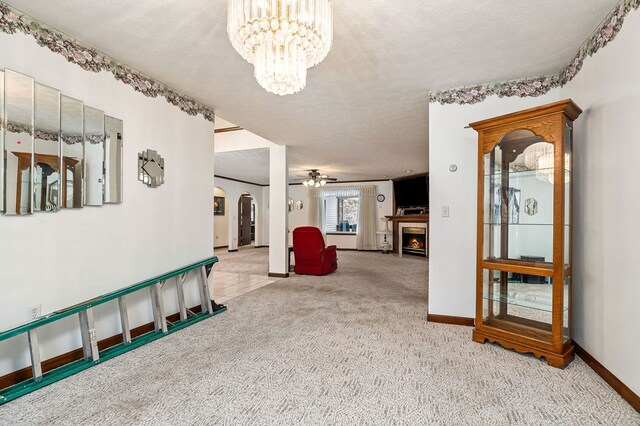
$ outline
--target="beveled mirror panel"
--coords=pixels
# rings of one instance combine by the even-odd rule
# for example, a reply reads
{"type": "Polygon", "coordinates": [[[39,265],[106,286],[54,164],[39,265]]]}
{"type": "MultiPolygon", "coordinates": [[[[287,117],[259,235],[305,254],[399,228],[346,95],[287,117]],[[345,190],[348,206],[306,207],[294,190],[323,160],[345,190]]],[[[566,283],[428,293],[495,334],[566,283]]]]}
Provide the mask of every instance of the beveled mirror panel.
{"type": "Polygon", "coordinates": [[[123,199],[123,122],[119,119],[105,116],[104,111],[84,105],[82,101],[63,95],[59,90],[36,82],[33,78],[8,69],[0,69],[0,212],[9,215],[29,215],[35,212],[56,212],[63,208],[81,208],[86,205],[101,206],[107,203],[121,203],[123,199]]]}
{"type": "Polygon", "coordinates": [[[84,107],[83,102],[63,95],[61,97],[61,136],[62,142],[61,146],[62,166],[62,208],[79,208],[83,207],[83,189],[84,141],[84,127],[83,123],[84,107]]]}
{"type": "Polygon", "coordinates": [[[104,203],[122,203],[122,174],[123,126],[122,120],[107,116],[105,116],[105,174],[104,203]]]}
{"type": "Polygon", "coordinates": [[[4,71],[0,69],[0,154],[3,156],[0,159],[0,212],[4,212],[4,175],[5,177],[4,168],[4,158],[5,154],[4,143],[4,129],[5,125],[4,116],[4,71]]]}
{"type": "Polygon", "coordinates": [[[164,183],[164,160],[157,152],[157,151],[149,149],[138,154],[138,172],[140,181],[152,188],[156,188],[164,183]]]}
{"type": "Polygon", "coordinates": [[[33,178],[33,151],[34,91],[34,79],[30,77],[6,69],[4,73],[5,121],[6,125],[4,139],[5,179],[5,215],[20,215],[31,214],[33,210],[32,198],[33,178]]]}
{"type": "Polygon", "coordinates": [[[85,193],[85,205],[90,206],[102,206],[104,202],[104,176],[105,154],[105,127],[104,112],[95,108],[84,105],[84,129],[85,193]]]}
{"type": "Polygon", "coordinates": [[[34,137],[35,141],[34,172],[34,186],[33,197],[34,211],[42,211],[57,212],[60,208],[61,181],[60,138],[60,92],[56,89],[36,83],[35,88],[35,104],[34,137]]]}

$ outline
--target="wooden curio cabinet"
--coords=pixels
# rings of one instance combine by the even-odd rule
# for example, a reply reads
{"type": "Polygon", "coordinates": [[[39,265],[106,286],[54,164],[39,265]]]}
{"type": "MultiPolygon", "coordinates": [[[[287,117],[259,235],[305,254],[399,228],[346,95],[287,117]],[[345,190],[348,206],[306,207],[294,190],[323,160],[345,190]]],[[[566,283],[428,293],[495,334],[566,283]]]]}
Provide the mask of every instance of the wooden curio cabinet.
{"type": "Polygon", "coordinates": [[[470,124],[478,133],[478,232],[477,255],[476,317],[473,340],[482,343],[488,341],[497,343],[507,348],[545,358],[549,365],[562,368],[572,361],[574,353],[571,337],[571,300],[572,278],[571,246],[572,234],[572,141],[573,122],[583,112],[572,100],[555,103],[470,124]]]}

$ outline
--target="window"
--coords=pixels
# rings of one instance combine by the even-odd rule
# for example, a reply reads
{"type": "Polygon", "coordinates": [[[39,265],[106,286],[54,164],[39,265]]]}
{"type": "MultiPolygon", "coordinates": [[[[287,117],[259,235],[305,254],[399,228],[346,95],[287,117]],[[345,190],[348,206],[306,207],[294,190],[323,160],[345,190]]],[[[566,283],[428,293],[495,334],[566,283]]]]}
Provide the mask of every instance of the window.
{"type": "Polygon", "coordinates": [[[325,220],[325,232],[333,233],[338,232],[351,233],[355,234],[357,231],[359,204],[359,200],[357,196],[350,196],[346,197],[338,196],[324,196],[325,220]]]}

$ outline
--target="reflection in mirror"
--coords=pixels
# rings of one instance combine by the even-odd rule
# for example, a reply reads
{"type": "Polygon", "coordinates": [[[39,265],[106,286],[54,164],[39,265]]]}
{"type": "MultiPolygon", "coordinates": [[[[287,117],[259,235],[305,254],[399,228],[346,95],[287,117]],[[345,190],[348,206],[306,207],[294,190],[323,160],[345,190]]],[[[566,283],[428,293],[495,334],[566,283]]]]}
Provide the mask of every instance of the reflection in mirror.
{"type": "Polygon", "coordinates": [[[84,158],[83,129],[83,102],[63,95],[61,97],[61,134],[62,142],[61,146],[62,166],[62,208],[81,208],[83,205],[83,162],[84,158]]]}
{"type": "Polygon", "coordinates": [[[164,183],[164,159],[155,151],[149,149],[138,154],[138,179],[151,188],[156,188],[164,183]]]}
{"type": "Polygon", "coordinates": [[[85,205],[90,206],[102,206],[104,198],[104,165],[105,159],[105,131],[104,112],[102,111],[85,105],[84,110],[84,133],[85,167],[85,205]]]}
{"type": "Polygon", "coordinates": [[[4,212],[4,159],[4,102],[4,71],[0,69],[0,155],[3,155],[0,158],[0,212],[4,212]]]}
{"type": "Polygon", "coordinates": [[[33,210],[31,199],[33,180],[33,122],[34,82],[33,78],[8,70],[4,70],[5,121],[6,125],[4,142],[5,176],[5,213],[9,215],[18,215],[31,214],[33,210]]]}
{"type": "Polygon", "coordinates": [[[34,160],[35,166],[34,187],[33,198],[35,211],[58,211],[60,206],[60,95],[58,90],[36,83],[35,88],[35,117],[34,122],[35,156],[34,160]]]}
{"type": "Polygon", "coordinates": [[[104,199],[105,203],[122,203],[122,157],[123,141],[122,137],[123,131],[123,124],[122,120],[107,116],[105,116],[105,197],[104,199]]]}

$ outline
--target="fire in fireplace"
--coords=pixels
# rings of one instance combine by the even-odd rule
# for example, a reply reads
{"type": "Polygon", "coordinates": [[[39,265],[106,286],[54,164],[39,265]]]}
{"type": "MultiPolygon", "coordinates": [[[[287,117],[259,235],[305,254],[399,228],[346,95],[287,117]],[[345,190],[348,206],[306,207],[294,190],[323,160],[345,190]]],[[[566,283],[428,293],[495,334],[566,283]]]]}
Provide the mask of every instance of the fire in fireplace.
{"type": "Polygon", "coordinates": [[[412,227],[404,227],[402,230],[402,253],[405,254],[426,257],[426,228],[412,227]]]}

